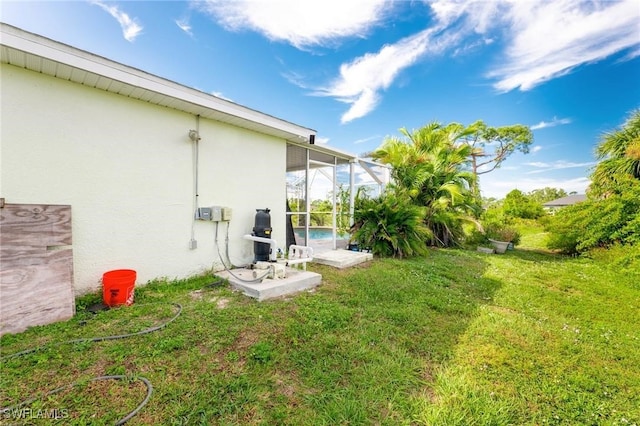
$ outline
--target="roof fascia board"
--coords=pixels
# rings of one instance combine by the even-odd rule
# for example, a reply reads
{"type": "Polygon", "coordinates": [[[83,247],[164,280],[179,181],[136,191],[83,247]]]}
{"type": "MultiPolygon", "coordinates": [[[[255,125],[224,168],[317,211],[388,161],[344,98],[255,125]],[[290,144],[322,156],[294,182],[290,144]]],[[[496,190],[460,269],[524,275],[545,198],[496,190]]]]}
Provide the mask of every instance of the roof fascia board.
{"type": "Polygon", "coordinates": [[[236,117],[280,130],[302,138],[308,138],[311,134],[317,134],[315,130],[301,126],[219,98],[174,82],[116,62],[102,57],[5,24],[1,22],[1,44],[14,49],[75,68],[137,87],[194,104],[236,117]]]}
{"type": "Polygon", "coordinates": [[[309,150],[319,152],[325,154],[331,155],[345,160],[354,160],[358,158],[358,157],[354,155],[337,149],[315,144],[311,144],[303,143],[303,141],[290,141],[291,144],[297,145],[309,150]]]}

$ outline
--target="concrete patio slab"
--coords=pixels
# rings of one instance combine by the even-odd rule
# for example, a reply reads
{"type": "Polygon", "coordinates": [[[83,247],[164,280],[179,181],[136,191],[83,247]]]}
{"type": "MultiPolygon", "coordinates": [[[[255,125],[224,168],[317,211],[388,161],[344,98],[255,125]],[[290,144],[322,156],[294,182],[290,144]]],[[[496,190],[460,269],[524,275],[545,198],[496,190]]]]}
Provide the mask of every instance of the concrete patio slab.
{"type": "Polygon", "coordinates": [[[228,280],[232,287],[243,292],[246,295],[255,298],[260,301],[292,294],[317,287],[321,282],[322,276],[318,273],[290,268],[286,268],[286,277],[281,279],[265,279],[261,282],[251,283],[242,280],[254,280],[254,271],[260,276],[265,270],[253,270],[242,268],[232,270],[233,275],[226,271],[217,272],[216,275],[228,280]]]}
{"type": "Polygon", "coordinates": [[[373,253],[354,251],[343,249],[339,249],[335,250],[328,250],[314,253],[313,262],[328,265],[340,269],[346,268],[370,261],[373,259],[373,253]]]}

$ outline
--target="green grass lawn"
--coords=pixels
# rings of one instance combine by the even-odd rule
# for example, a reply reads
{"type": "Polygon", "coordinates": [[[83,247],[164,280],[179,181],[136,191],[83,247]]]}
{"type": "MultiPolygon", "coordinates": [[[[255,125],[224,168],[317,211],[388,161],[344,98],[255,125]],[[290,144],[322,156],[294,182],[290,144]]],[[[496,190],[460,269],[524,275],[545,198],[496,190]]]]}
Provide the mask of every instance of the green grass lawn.
{"type": "MultiPolygon", "coordinates": [[[[34,418],[58,411],[60,424],[112,424],[135,408],[145,396],[145,387],[135,376],[147,377],[155,389],[150,401],[128,424],[321,425],[640,425],[640,273],[599,260],[570,258],[520,249],[498,256],[458,250],[434,250],[425,258],[406,260],[379,260],[344,271],[315,265],[310,268],[323,275],[323,284],[315,291],[273,301],[257,302],[221,286],[207,286],[215,280],[206,276],[178,282],[156,282],[136,290],[136,305],[93,314],[84,311],[85,306],[98,300],[96,296],[80,299],[75,319],[2,337],[2,357],[39,345],[50,345],[37,352],[1,361],[0,368],[0,406],[5,407],[77,381],[78,385],[35,401],[22,412],[26,421],[7,413],[0,422],[24,424],[51,424],[51,420],[34,418]],[[161,323],[176,314],[175,302],[184,306],[181,316],[160,331],[125,339],[94,343],[58,344],[69,339],[135,332],[161,323]],[[92,376],[127,375],[131,380],[90,382],[92,376]]],[[[541,236],[533,232],[523,237],[523,247],[532,248],[541,236]]]]}

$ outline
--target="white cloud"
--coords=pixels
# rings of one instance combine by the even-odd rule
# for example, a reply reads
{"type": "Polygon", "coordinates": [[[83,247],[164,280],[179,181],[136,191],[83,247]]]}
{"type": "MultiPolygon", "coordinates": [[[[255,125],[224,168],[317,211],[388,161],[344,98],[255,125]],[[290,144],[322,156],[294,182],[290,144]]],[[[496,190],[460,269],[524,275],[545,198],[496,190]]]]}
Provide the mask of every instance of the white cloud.
{"type": "MultiPolygon", "coordinates": [[[[477,48],[481,43],[492,44],[499,35],[500,40],[506,47],[499,60],[501,64],[488,73],[489,77],[498,81],[493,86],[502,92],[517,88],[528,90],[545,81],[569,73],[577,66],[602,59],[615,53],[634,48],[637,56],[639,41],[637,33],[637,23],[640,18],[637,0],[581,2],[573,0],[558,0],[551,2],[483,1],[439,0],[428,3],[436,19],[435,25],[393,44],[387,45],[376,53],[369,53],[341,66],[339,76],[327,86],[316,91],[316,95],[330,96],[352,105],[340,120],[344,123],[362,117],[373,111],[381,99],[381,92],[390,86],[402,70],[411,66],[429,53],[436,54],[447,52],[455,56],[477,48]]],[[[541,121],[533,130],[570,123],[569,119],[564,118],[547,123],[541,121]]]]}
{"type": "Polygon", "coordinates": [[[188,20],[189,19],[180,19],[175,21],[176,25],[183,31],[190,36],[193,36],[192,29],[192,28],[188,20]]]}
{"type": "Polygon", "coordinates": [[[92,3],[100,7],[116,19],[121,26],[124,38],[129,42],[133,42],[142,32],[143,28],[135,18],[131,18],[116,5],[108,5],[100,1],[93,1],[92,3]]]}
{"type": "MultiPolygon", "coordinates": [[[[231,2],[223,0],[208,0],[202,4],[205,10],[216,17],[220,23],[230,30],[252,29],[272,40],[285,41],[300,49],[312,46],[332,45],[344,37],[365,37],[393,8],[393,2],[384,0],[304,2],[296,1],[260,2],[245,0],[231,2]]],[[[390,86],[401,71],[415,63],[428,49],[428,35],[431,30],[426,30],[392,44],[387,44],[375,53],[369,53],[341,65],[339,75],[327,84],[313,89],[312,95],[332,97],[351,106],[340,118],[345,123],[369,114],[380,102],[381,92],[390,86]]],[[[290,73],[284,76],[291,82],[303,88],[309,88],[298,74],[290,73]]],[[[442,47],[433,42],[434,50],[442,47]]]]}
{"type": "Polygon", "coordinates": [[[533,146],[530,150],[530,153],[536,153],[542,150],[543,148],[543,147],[539,145],[535,145],[537,146],[533,146]]]}
{"type": "Polygon", "coordinates": [[[453,43],[450,38],[441,37],[437,43],[430,40],[433,29],[428,29],[411,36],[405,38],[394,44],[385,45],[376,53],[369,53],[357,58],[349,63],[341,64],[339,76],[325,87],[317,88],[312,95],[333,97],[340,101],[352,105],[341,117],[341,122],[345,123],[364,116],[374,110],[381,98],[380,92],[387,89],[403,70],[411,66],[427,54],[441,51],[453,43]]]}
{"type": "MultiPolygon", "coordinates": [[[[362,87],[357,89],[358,93],[352,96],[350,96],[339,98],[343,102],[351,104],[351,106],[347,112],[341,116],[341,123],[346,123],[358,118],[365,116],[375,108],[379,102],[380,97],[376,89],[388,87],[383,85],[377,87],[374,83],[373,87],[362,87]]],[[[341,96],[339,91],[332,93],[330,90],[327,94],[330,96],[341,96]]]]}
{"type": "Polygon", "coordinates": [[[376,135],[365,138],[362,138],[354,141],[351,143],[356,144],[360,144],[374,140],[381,140],[381,138],[379,135],[376,135]]]}
{"type": "Polygon", "coordinates": [[[486,38],[486,39],[477,40],[463,45],[459,47],[455,48],[451,56],[454,57],[463,56],[480,48],[493,43],[493,39],[486,38]]]}
{"type": "Polygon", "coordinates": [[[539,169],[537,170],[530,171],[525,174],[532,174],[543,173],[552,170],[557,170],[573,168],[578,168],[594,166],[597,162],[590,162],[576,163],[563,160],[559,160],[551,163],[541,162],[532,162],[524,163],[524,165],[534,167],[539,169]]]}
{"type": "Polygon", "coordinates": [[[559,119],[555,116],[551,121],[547,122],[545,121],[541,121],[537,124],[530,126],[531,131],[532,130],[536,130],[563,125],[570,124],[571,122],[570,118],[565,118],[559,119]]]}
{"type": "MultiPolygon", "coordinates": [[[[431,9],[440,25],[452,31],[457,31],[461,33],[468,33],[483,34],[487,33],[489,29],[496,25],[504,15],[504,11],[509,7],[507,1],[479,1],[457,0],[437,0],[428,3],[431,9]]],[[[492,37],[487,40],[492,43],[492,37]]]]}
{"type": "MultiPolygon", "coordinates": [[[[346,123],[367,115],[382,101],[382,93],[389,88],[403,71],[429,55],[463,55],[489,44],[500,50],[493,59],[494,67],[486,72],[498,91],[529,90],[546,81],[570,73],[578,66],[598,61],[617,53],[626,53],[622,60],[628,60],[640,55],[640,40],[637,35],[640,10],[637,0],[581,0],[527,1],[505,0],[430,0],[415,4],[430,8],[434,18],[429,26],[411,36],[383,46],[377,51],[368,53],[341,64],[337,75],[326,84],[314,85],[304,83],[305,77],[294,73],[284,75],[288,80],[318,96],[327,96],[349,105],[340,122],[346,123]]],[[[295,0],[265,1],[244,0],[207,0],[197,4],[226,28],[233,31],[250,30],[258,32],[271,40],[284,41],[300,49],[318,46],[333,46],[346,37],[365,37],[393,11],[395,4],[388,0],[366,0],[350,1],[334,0],[306,2],[295,0]]],[[[569,119],[555,119],[550,122],[543,121],[531,127],[535,130],[569,123],[569,119]]]]}
{"type": "Polygon", "coordinates": [[[222,94],[222,92],[214,91],[210,93],[212,94],[212,95],[217,97],[228,101],[232,102],[234,101],[230,98],[229,98],[222,94]]]}
{"type": "Polygon", "coordinates": [[[631,60],[639,56],[640,56],[640,45],[630,51],[627,55],[620,60],[622,62],[631,60]]]}
{"type": "Polygon", "coordinates": [[[330,45],[345,37],[364,37],[372,27],[378,24],[384,16],[385,7],[392,4],[387,0],[356,0],[342,1],[338,0],[316,1],[283,0],[273,1],[237,0],[233,1],[223,0],[207,0],[200,4],[204,10],[213,15],[220,24],[230,30],[237,31],[247,29],[257,31],[271,40],[285,41],[299,48],[314,46],[330,45]]]}
{"type": "Polygon", "coordinates": [[[508,25],[506,57],[499,60],[503,63],[488,73],[489,77],[497,79],[494,87],[501,91],[509,91],[517,88],[526,91],[546,81],[569,73],[577,66],[601,60],[616,53],[629,49],[637,48],[640,41],[638,37],[638,22],[640,18],[640,10],[637,0],[576,2],[575,0],[555,0],[547,2],[538,2],[526,1],[509,3],[509,13],[504,16],[508,25]]]}
{"type": "MultiPolygon", "coordinates": [[[[640,40],[638,36],[638,22],[640,18],[640,8],[637,0],[610,1],[606,0],[582,1],[571,0],[537,1],[486,1],[438,0],[429,3],[436,19],[451,32],[457,32],[468,43],[469,39],[478,41],[479,35],[492,41],[497,38],[506,48],[496,59],[497,65],[488,72],[488,77],[497,80],[493,86],[500,91],[509,91],[517,88],[526,91],[548,80],[568,74],[581,65],[598,61],[617,53],[629,50],[624,60],[630,60],[640,54],[640,40]]],[[[455,53],[464,53],[466,45],[456,47],[455,53]]]]}

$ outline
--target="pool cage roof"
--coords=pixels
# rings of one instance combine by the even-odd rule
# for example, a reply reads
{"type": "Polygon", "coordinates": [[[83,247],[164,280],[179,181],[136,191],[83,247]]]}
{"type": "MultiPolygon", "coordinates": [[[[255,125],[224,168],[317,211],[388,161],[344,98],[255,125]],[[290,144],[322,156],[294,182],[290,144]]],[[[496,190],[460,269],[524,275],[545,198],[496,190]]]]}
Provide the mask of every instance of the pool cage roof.
{"type": "Polygon", "coordinates": [[[342,166],[353,164],[359,167],[369,175],[374,182],[382,187],[389,183],[389,166],[374,161],[366,158],[361,158],[355,155],[333,148],[321,145],[316,145],[305,143],[287,143],[287,158],[286,171],[291,172],[322,168],[329,166],[342,166]],[[308,163],[307,160],[307,151],[308,153],[308,163]]]}

